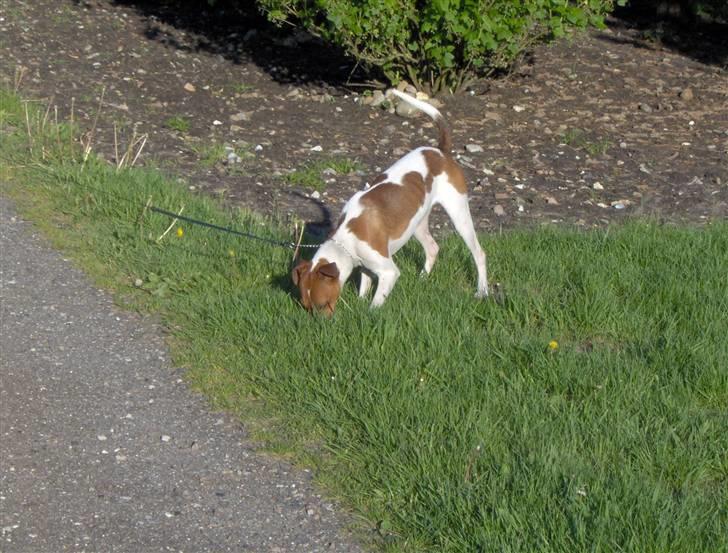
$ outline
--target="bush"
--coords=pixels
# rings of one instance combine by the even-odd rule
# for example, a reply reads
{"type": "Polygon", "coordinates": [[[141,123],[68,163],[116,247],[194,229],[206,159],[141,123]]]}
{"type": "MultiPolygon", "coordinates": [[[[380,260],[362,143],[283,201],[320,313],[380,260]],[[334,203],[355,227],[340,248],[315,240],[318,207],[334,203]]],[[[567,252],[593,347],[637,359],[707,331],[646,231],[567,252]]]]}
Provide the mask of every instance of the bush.
{"type": "Polygon", "coordinates": [[[416,87],[435,92],[459,89],[473,78],[509,67],[528,47],[538,40],[565,35],[570,29],[603,24],[603,15],[613,6],[611,0],[319,0],[258,0],[260,8],[276,23],[287,21],[303,27],[326,40],[343,48],[361,63],[379,69],[393,84],[407,77],[416,87]]]}

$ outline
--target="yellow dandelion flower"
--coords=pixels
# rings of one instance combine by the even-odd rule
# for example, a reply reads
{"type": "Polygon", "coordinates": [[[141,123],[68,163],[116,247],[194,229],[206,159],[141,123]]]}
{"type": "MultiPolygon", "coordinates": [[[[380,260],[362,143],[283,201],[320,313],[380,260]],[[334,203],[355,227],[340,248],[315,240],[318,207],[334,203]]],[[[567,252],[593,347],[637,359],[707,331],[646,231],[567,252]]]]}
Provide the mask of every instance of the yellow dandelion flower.
{"type": "Polygon", "coordinates": [[[231,257],[235,257],[235,251],[233,249],[229,249],[228,251],[228,255],[231,257]]]}
{"type": "Polygon", "coordinates": [[[179,238],[183,237],[184,233],[184,231],[182,227],[178,227],[176,233],[179,238]]]}
{"type": "Polygon", "coordinates": [[[559,345],[557,341],[555,340],[551,340],[548,345],[549,350],[554,351],[556,351],[559,347],[559,345]]]}

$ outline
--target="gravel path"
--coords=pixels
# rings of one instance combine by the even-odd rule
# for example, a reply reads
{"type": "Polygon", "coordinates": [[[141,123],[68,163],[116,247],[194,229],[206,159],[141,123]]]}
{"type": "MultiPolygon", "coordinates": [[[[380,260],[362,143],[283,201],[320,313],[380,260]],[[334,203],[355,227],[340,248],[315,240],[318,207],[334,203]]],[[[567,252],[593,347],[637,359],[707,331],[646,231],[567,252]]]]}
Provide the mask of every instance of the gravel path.
{"type": "Polygon", "coordinates": [[[239,424],[227,416],[210,412],[203,399],[188,390],[179,371],[170,367],[167,351],[158,330],[141,317],[117,310],[108,295],[92,287],[81,273],[34,235],[32,227],[17,217],[8,201],[0,196],[0,499],[0,552],[154,552],[158,551],[215,552],[360,551],[342,530],[342,523],[331,505],[311,491],[310,476],[283,463],[257,455],[239,424]]]}

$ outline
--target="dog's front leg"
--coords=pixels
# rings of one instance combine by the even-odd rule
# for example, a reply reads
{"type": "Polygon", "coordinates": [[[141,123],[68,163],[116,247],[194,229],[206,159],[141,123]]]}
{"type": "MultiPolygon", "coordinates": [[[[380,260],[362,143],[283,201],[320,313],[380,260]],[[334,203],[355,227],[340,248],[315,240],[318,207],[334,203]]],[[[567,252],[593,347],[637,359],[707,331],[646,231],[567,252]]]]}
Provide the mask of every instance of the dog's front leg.
{"type": "Polygon", "coordinates": [[[384,302],[386,298],[392,290],[400,274],[400,272],[391,259],[387,259],[388,263],[384,263],[374,271],[378,279],[377,287],[371,306],[372,308],[381,306],[384,302]]]}

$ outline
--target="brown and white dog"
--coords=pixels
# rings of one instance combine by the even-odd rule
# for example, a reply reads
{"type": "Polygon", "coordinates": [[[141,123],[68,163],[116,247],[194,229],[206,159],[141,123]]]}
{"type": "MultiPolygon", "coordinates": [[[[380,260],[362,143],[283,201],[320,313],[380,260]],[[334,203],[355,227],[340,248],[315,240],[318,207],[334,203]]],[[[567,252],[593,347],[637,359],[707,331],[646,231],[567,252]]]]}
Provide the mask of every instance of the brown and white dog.
{"type": "Polygon", "coordinates": [[[486,257],[477,239],[468,205],[466,180],[461,169],[451,155],[451,133],[442,115],[434,106],[393,89],[395,95],[424,112],[434,120],[439,130],[439,148],[421,147],[407,154],[374,180],[371,187],[356,193],[345,205],[336,228],[328,240],[321,245],[311,261],[302,261],[293,270],[292,279],[300,291],[302,305],[309,311],[317,311],[329,315],[333,313],[343,286],[354,268],[362,266],[359,297],[366,296],[374,275],[379,281],[370,307],[381,306],[401,274],[391,258],[413,235],[424,248],[426,259],[423,272],[429,275],[440,249],[428,229],[428,218],[433,205],[440,204],[449,215],[455,228],[470,249],[476,265],[478,276],[476,297],[485,297],[488,293],[486,257]]]}

